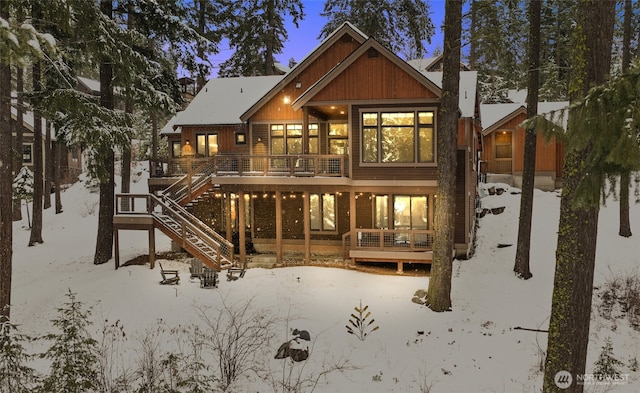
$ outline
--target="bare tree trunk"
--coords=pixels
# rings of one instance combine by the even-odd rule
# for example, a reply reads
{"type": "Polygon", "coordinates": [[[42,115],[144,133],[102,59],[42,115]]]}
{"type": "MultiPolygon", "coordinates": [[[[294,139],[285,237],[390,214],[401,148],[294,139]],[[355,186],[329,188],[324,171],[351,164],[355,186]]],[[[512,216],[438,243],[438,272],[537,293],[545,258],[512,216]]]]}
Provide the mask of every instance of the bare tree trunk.
{"type": "MultiPolygon", "coordinates": [[[[10,96],[11,88],[11,67],[3,53],[0,57],[0,322],[6,321],[10,315],[11,296],[12,266],[13,217],[12,206],[12,144],[10,96]]],[[[9,20],[9,3],[0,0],[0,19],[9,20]]]]}
{"type": "Polygon", "coordinates": [[[55,213],[58,214],[62,213],[63,209],[61,198],[61,166],[62,142],[56,140],[54,143],[54,176],[55,198],[55,213]]]}
{"type": "MultiPolygon", "coordinates": [[[[531,278],[530,262],[531,229],[535,175],[535,170],[537,135],[534,125],[529,125],[526,130],[525,137],[521,200],[519,220],[517,248],[514,267],[514,271],[517,276],[525,280],[531,278]]],[[[540,34],[541,0],[531,0],[529,4],[529,20],[530,24],[529,41],[529,64],[527,106],[527,118],[531,119],[537,115],[538,107],[539,76],[540,58],[540,34]]]]}
{"type": "MultiPolygon", "coordinates": [[[[125,193],[130,193],[131,173],[131,162],[132,164],[131,155],[131,144],[126,145],[122,150],[121,175],[121,188],[120,192],[125,193]]],[[[130,89],[127,88],[127,91],[125,99],[125,112],[129,114],[133,114],[133,101],[131,96],[130,98],[130,89]]],[[[127,24],[129,30],[133,29],[135,25],[134,13],[133,12],[133,8],[130,4],[128,7],[128,15],[127,24]]],[[[128,201],[127,197],[122,199],[123,209],[128,211],[128,201]]]]}
{"type": "MultiPolygon", "coordinates": [[[[600,189],[589,190],[592,205],[577,203],[578,187],[588,172],[585,168],[587,159],[591,153],[592,147],[577,147],[568,144],[565,161],[563,189],[556,255],[556,265],[545,370],[543,392],[583,392],[584,385],[576,383],[577,376],[585,373],[589,334],[598,221],[600,189]],[[574,382],[569,384],[557,376],[571,377],[574,382]]],[[[574,34],[574,50],[572,70],[572,101],[586,94],[589,88],[606,82],[609,73],[615,9],[615,1],[580,1],[578,6],[576,30],[574,34]]],[[[568,127],[572,127],[571,114],[568,127]]]]}
{"type": "MultiPolygon", "coordinates": [[[[16,104],[15,141],[15,153],[13,167],[13,175],[12,179],[16,177],[23,165],[23,157],[24,129],[23,125],[24,111],[24,105],[22,96],[24,89],[24,69],[19,66],[16,69],[16,104]]],[[[21,199],[16,199],[13,204],[13,220],[18,221],[22,220],[22,210],[21,199]]]]}
{"type": "MultiPolygon", "coordinates": [[[[94,258],[94,264],[102,264],[107,262],[113,257],[113,218],[115,203],[114,162],[115,160],[113,150],[107,151],[107,146],[99,147],[106,150],[102,152],[105,159],[105,165],[108,172],[107,179],[102,179],[99,188],[99,208],[98,227],[96,247],[94,258]]],[[[101,84],[100,88],[101,92],[100,102],[103,107],[110,109],[114,109],[112,82],[112,65],[110,59],[104,57],[100,65],[100,80],[101,84]]],[[[111,19],[113,14],[111,0],[101,0],[101,11],[111,19]]]]}
{"type": "Polygon", "coordinates": [[[457,135],[458,131],[460,59],[461,41],[462,1],[458,0],[446,1],[445,14],[442,98],[437,130],[437,178],[438,186],[434,220],[435,234],[433,250],[433,260],[427,295],[427,304],[432,310],[440,312],[451,310],[452,253],[454,249],[454,241],[455,187],[457,156],[457,135]]]}
{"type": "Polygon", "coordinates": [[[48,210],[51,206],[51,199],[52,177],[53,164],[52,149],[51,145],[52,141],[51,134],[51,123],[47,120],[46,125],[45,141],[44,150],[44,163],[45,161],[44,170],[44,190],[43,195],[44,201],[43,208],[48,210]]]}
{"type": "MultiPolygon", "coordinates": [[[[623,170],[620,176],[619,215],[620,219],[619,224],[619,235],[623,237],[631,237],[632,235],[629,212],[629,198],[630,174],[628,170],[623,170]]],[[[631,60],[631,37],[632,33],[631,22],[633,15],[632,0],[625,0],[625,6],[623,26],[622,71],[628,70],[631,60]]]]}
{"type": "MultiPolygon", "coordinates": [[[[39,109],[35,108],[33,109],[34,124],[33,164],[34,168],[33,201],[33,216],[29,242],[28,245],[32,246],[38,243],[43,243],[42,235],[43,205],[43,185],[44,181],[43,168],[43,140],[42,117],[39,109]]],[[[41,77],[41,62],[37,60],[33,62],[32,68],[33,92],[39,92],[42,90],[41,77]]],[[[40,23],[42,16],[42,12],[37,3],[33,3],[32,14],[34,27],[37,29],[40,23]]]]}

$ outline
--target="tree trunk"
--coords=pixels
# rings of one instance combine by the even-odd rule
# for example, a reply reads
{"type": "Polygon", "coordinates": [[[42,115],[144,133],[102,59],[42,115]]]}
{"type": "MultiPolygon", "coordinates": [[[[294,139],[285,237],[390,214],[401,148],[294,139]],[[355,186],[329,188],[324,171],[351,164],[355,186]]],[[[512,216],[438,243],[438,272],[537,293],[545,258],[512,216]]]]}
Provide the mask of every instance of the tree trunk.
{"type": "Polygon", "coordinates": [[[61,163],[62,145],[61,141],[56,140],[54,143],[54,176],[55,198],[55,213],[58,214],[62,213],[63,209],[61,198],[61,163]]]}
{"type": "Polygon", "coordinates": [[[48,120],[46,123],[46,128],[44,150],[44,179],[43,206],[44,209],[49,209],[51,205],[52,171],[53,167],[52,151],[51,142],[52,144],[51,131],[51,124],[48,120]]]}
{"type": "MultiPolygon", "coordinates": [[[[13,165],[13,180],[23,166],[23,155],[24,129],[23,125],[24,111],[24,105],[22,97],[24,89],[24,69],[20,66],[16,68],[16,92],[17,96],[16,101],[16,106],[15,139],[15,153],[13,165]]],[[[18,221],[22,220],[22,210],[21,199],[18,199],[13,202],[13,220],[18,221]]]]}
{"type": "Polygon", "coordinates": [[[437,139],[437,179],[438,185],[434,221],[435,234],[433,250],[433,258],[427,296],[427,305],[434,311],[441,312],[451,310],[452,255],[454,244],[455,185],[457,152],[457,140],[459,104],[459,89],[461,38],[462,0],[446,1],[445,14],[442,93],[440,114],[438,118],[437,139]]]}
{"type": "MultiPolygon", "coordinates": [[[[620,201],[619,210],[619,235],[623,237],[630,237],[632,236],[629,212],[629,198],[630,174],[628,170],[623,170],[620,176],[620,193],[619,197],[620,201]]],[[[622,69],[624,71],[628,70],[631,60],[631,38],[632,32],[631,23],[633,12],[631,0],[625,0],[625,7],[623,25],[622,69]]]]}
{"type": "Polygon", "coordinates": [[[275,17],[275,0],[268,0],[266,3],[267,10],[266,8],[265,12],[267,15],[267,28],[268,30],[265,39],[265,59],[264,68],[265,70],[264,75],[275,75],[274,42],[276,39],[276,33],[274,28],[272,24],[275,17]]]}
{"type": "MultiPolygon", "coordinates": [[[[526,130],[525,137],[521,200],[519,220],[517,247],[514,268],[514,272],[518,277],[526,280],[532,277],[530,269],[530,257],[531,229],[535,175],[536,147],[537,137],[534,125],[529,125],[526,130]]],[[[531,119],[537,115],[538,107],[539,76],[540,58],[540,37],[541,1],[535,0],[529,2],[529,20],[530,24],[529,41],[529,63],[527,105],[527,118],[531,119]]]]}
{"type": "MultiPolygon", "coordinates": [[[[10,315],[12,271],[12,230],[13,226],[12,197],[12,153],[11,106],[10,98],[11,84],[11,71],[10,64],[6,62],[9,57],[2,53],[0,57],[0,322],[6,321],[10,315]]],[[[9,20],[9,3],[0,0],[0,19],[9,20]]]]}
{"type": "MultiPolygon", "coordinates": [[[[197,28],[197,33],[204,37],[206,28],[206,7],[205,2],[210,0],[198,0],[196,4],[199,8],[198,7],[197,28]]],[[[204,75],[204,67],[198,67],[196,79],[196,94],[203,88],[206,83],[207,75],[204,75]]],[[[197,46],[197,54],[200,59],[205,59],[205,49],[203,45],[199,44],[197,46]]]]}
{"type": "MultiPolygon", "coordinates": [[[[114,154],[112,149],[108,146],[100,146],[101,151],[101,155],[105,160],[105,165],[108,173],[106,179],[101,179],[100,186],[98,227],[96,247],[94,258],[94,264],[102,264],[107,262],[112,258],[113,252],[113,221],[115,192],[114,173],[114,154]]],[[[112,82],[112,69],[111,60],[103,56],[100,66],[100,85],[101,94],[100,101],[102,106],[108,109],[114,109],[112,82]]],[[[101,11],[111,19],[113,13],[111,0],[101,0],[101,11]]]]}
{"type": "MultiPolygon", "coordinates": [[[[33,113],[34,122],[33,165],[34,169],[33,200],[32,210],[33,216],[29,242],[28,245],[32,246],[38,243],[43,243],[42,235],[43,205],[43,185],[44,181],[43,168],[43,140],[42,117],[39,109],[34,108],[33,113]]],[[[41,77],[41,61],[35,60],[32,66],[32,88],[34,92],[39,92],[42,90],[41,77]]],[[[42,16],[42,12],[37,3],[34,3],[32,10],[33,24],[37,30],[42,16]]]]}
{"type": "MultiPolygon", "coordinates": [[[[121,193],[130,193],[131,173],[131,143],[122,148],[121,177],[121,193]]],[[[133,100],[130,95],[131,93],[130,89],[127,89],[125,100],[125,113],[129,114],[133,114],[133,100]]],[[[134,14],[132,5],[128,5],[128,13],[127,26],[129,30],[134,29],[135,23],[134,14]]],[[[129,202],[127,198],[122,198],[123,211],[127,211],[129,202]]]]}
{"type": "MultiPolygon", "coordinates": [[[[565,161],[563,189],[556,255],[556,265],[545,370],[543,392],[583,392],[584,385],[576,383],[577,376],[585,373],[590,321],[598,221],[600,189],[594,189],[589,196],[594,203],[590,205],[576,203],[578,187],[585,176],[589,176],[585,163],[592,150],[589,146],[578,149],[568,144],[565,161]],[[561,372],[571,376],[573,383],[565,384],[559,378],[561,372]]],[[[574,36],[574,50],[572,71],[572,101],[586,94],[590,87],[604,83],[608,78],[615,9],[615,2],[590,0],[579,2],[576,29],[574,36]]],[[[568,127],[572,127],[572,119],[570,114],[568,127]]]]}

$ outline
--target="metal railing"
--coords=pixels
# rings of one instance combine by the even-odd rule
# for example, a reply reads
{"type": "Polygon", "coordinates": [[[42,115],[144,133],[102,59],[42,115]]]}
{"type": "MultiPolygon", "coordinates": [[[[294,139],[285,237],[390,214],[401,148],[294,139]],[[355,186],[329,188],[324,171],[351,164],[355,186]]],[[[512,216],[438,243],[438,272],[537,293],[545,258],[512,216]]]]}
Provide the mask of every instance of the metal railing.
{"type": "Polygon", "coordinates": [[[355,250],[402,251],[427,251],[432,250],[435,231],[430,230],[390,229],[357,229],[355,233],[349,232],[342,235],[343,248],[347,257],[349,250],[355,250]]]}
{"type": "Polygon", "coordinates": [[[152,177],[169,176],[180,176],[194,174],[198,174],[202,167],[209,163],[213,163],[212,174],[216,176],[310,176],[333,177],[348,177],[348,157],[343,155],[218,155],[210,158],[184,158],[164,160],[156,160],[150,164],[150,172],[152,177]]]}

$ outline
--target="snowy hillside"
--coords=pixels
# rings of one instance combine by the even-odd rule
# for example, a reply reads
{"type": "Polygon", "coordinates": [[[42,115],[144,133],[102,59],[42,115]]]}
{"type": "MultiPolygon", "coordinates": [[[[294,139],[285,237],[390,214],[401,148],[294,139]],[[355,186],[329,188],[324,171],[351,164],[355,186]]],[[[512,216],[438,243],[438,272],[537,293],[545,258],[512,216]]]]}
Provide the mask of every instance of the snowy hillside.
{"type": "MultiPolygon", "coordinates": [[[[508,192],[483,198],[484,205],[491,207],[506,206],[504,213],[481,218],[475,256],[467,261],[454,261],[453,312],[435,313],[411,301],[414,291],[427,288],[429,278],[371,274],[334,268],[300,267],[273,269],[251,268],[241,280],[229,282],[222,278],[218,289],[201,289],[197,281],[189,279],[188,263],[182,260],[160,260],[165,268],[181,270],[182,283],[177,286],[159,286],[160,272],[144,266],[127,266],[114,271],[114,264],[92,265],[97,223],[98,194],[80,183],[63,192],[64,213],[56,216],[50,208],[44,214],[43,244],[27,248],[29,233],[26,220],[14,224],[13,322],[19,324],[23,333],[39,336],[54,330],[49,321],[57,316],[55,309],[62,305],[70,288],[87,307],[92,307],[94,338],[99,339],[105,320],[123,325],[129,341],[123,347],[123,362],[133,365],[140,359],[140,343],[152,333],[168,351],[178,346],[170,329],[194,324],[205,325],[199,314],[204,309],[211,318],[223,303],[230,308],[244,307],[274,321],[267,325],[273,338],[258,348],[254,371],[241,376],[232,387],[233,392],[262,392],[283,391],[275,386],[287,378],[287,382],[316,381],[317,385],[309,385],[304,392],[541,392],[542,382],[540,367],[546,348],[546,334],[513,328],[547,329],[550,310],[560,198],[558,193],[536,191],[532,235],[531,267],[534,277],[526,282],[515,278],[513,272],[520,195],[508,192]],[[292,329],[308,330],[312,339],[299,344],[310,349],[309,359],[301,362],[273,359],[280,344],[290,339],[292,329]],[[368,307],[379,329],[370,333],[363,342],[344,328],[360,301],[368,307]]],[[[617,236],[618,203],[610,199],[601,210],[596,269],[596,287],[603,288],[606,281],[622,274],[637,273],[640,265],[640,205],[632,204],[631,222],[634,236],[626,240],[617,236]]],[[[607,339],[612,339],[614,356],[624,364],[619,371],[628,375],[628,383],[612,386],[589,386],[586,391],[640,392],[640,371],[633,369],[633,359],[640,359],[640,333],[632,328],[627,320],[606,320],[598,315],[599,297],[595,294],[588,364],[593,365],[607,339]]],[[[120,234],[123,261],[147,253],[147,233],[131,231],[120,234]]],[[[142,168],[131,192],[146,192],[146,176],[142,168]]],[[[157,232],[156,247],[159,252],[170,250],[169,239],[157,232]]],[[[218,366],[212,359],[213,375],[218,366]]]]}

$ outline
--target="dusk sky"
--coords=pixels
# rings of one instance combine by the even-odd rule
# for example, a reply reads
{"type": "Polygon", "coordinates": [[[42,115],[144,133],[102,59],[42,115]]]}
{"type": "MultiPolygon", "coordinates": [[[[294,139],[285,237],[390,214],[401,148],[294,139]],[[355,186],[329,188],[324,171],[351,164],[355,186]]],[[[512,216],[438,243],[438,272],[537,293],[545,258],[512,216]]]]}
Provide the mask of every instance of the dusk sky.
{"type": "MultiPolygon", "coordinates": [[[[303,58],[319,44],[318,37],[322,28],[326,24],[326,19],[320,16],[324,6],[325,0],[303,0],[305,16],[305,19],[299,22],[299,26],[297,29],[288,17],[287,30],[289,34],[289,38],[284,47],[283,53],[276,55],[276,60],[285,65],[288,65],[289,59],[293,58],[298,62],[303,58]]],[[[445,0],[428,0],[431,11],[431,18],[436,28],[431,44],[427,46],[427,57],[431,56],[436,47],[442,48],[443,37],[441,28],[444,17],[445,0]]],[[[231,56],[232,52],[223,42],[220,53],[211,57],[214,67],[213,73],[217,73],[217,66],[231,56]]]]}

